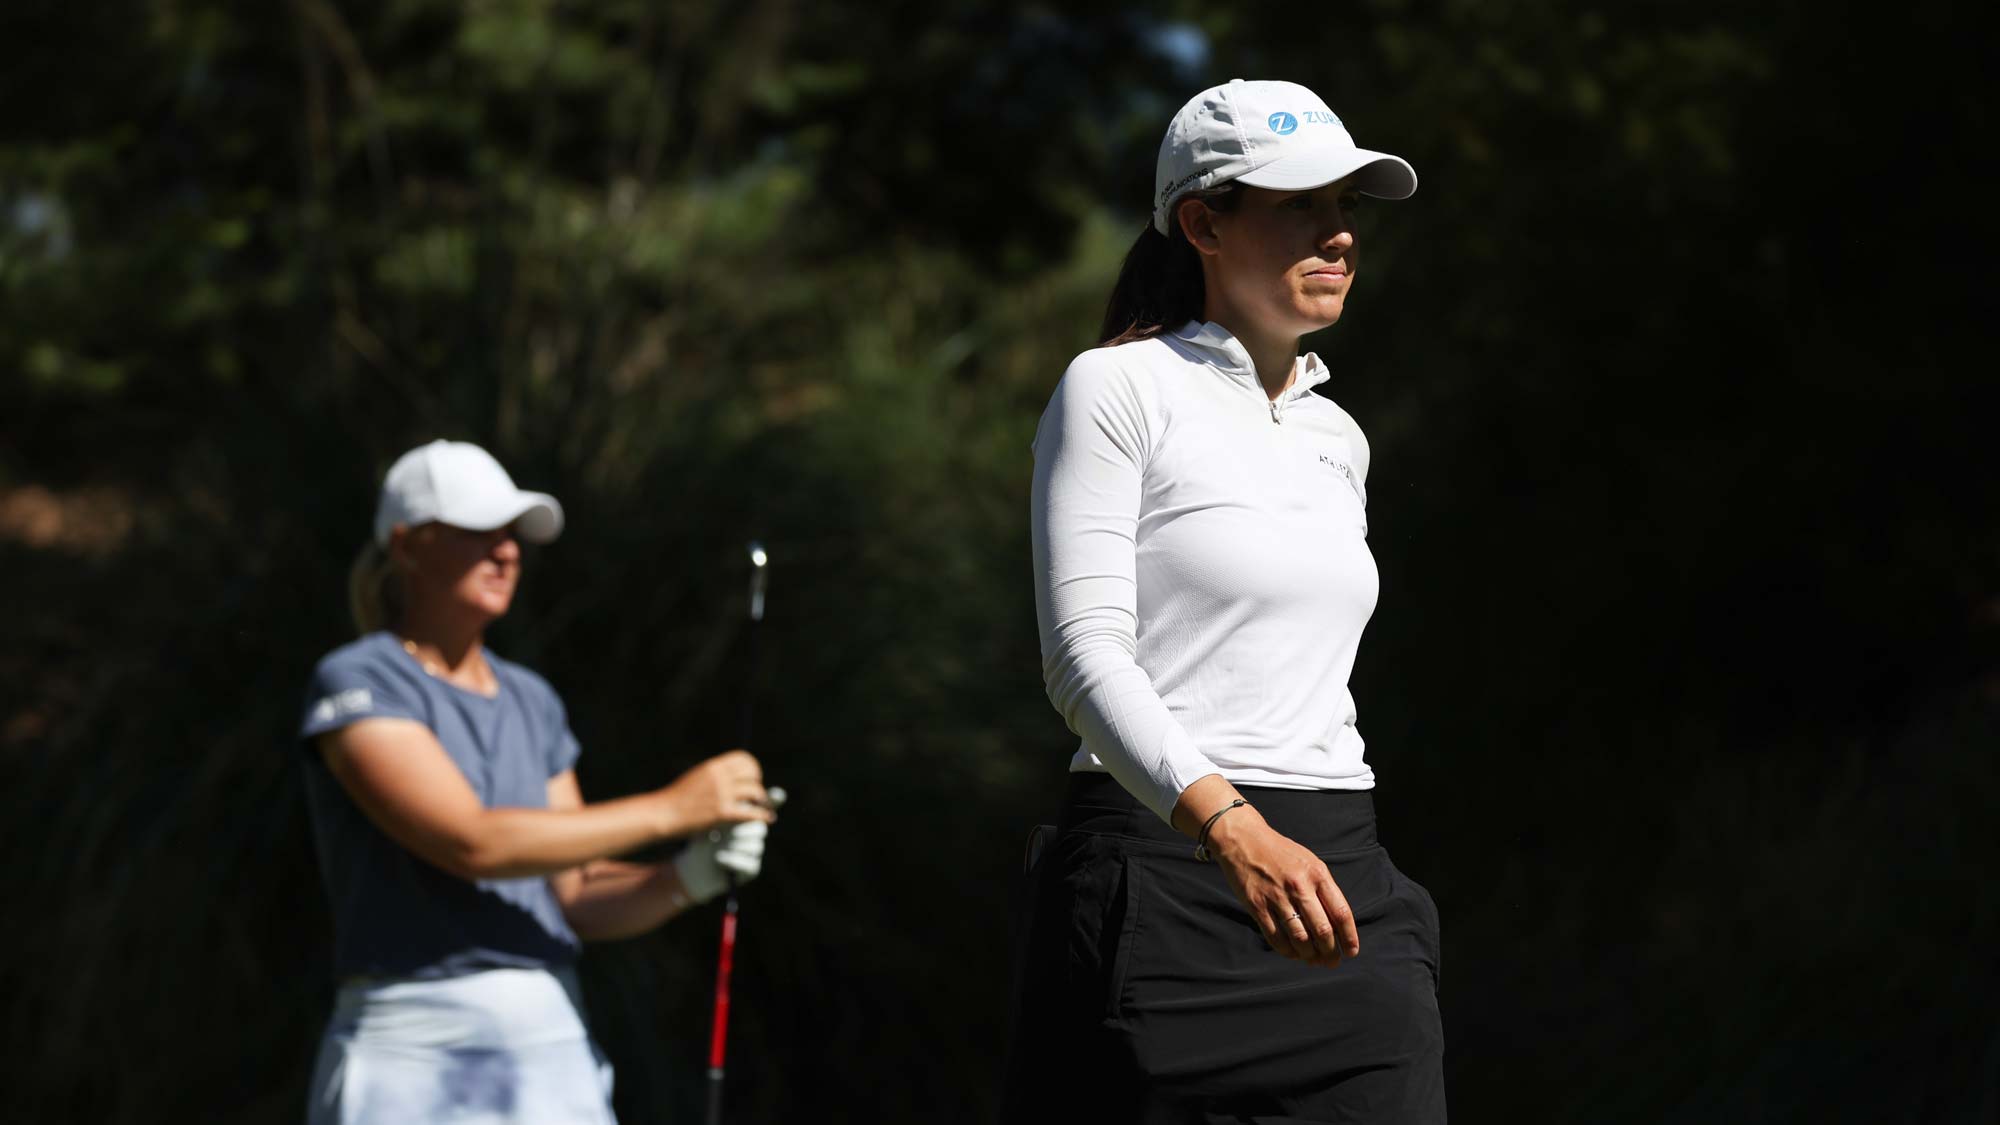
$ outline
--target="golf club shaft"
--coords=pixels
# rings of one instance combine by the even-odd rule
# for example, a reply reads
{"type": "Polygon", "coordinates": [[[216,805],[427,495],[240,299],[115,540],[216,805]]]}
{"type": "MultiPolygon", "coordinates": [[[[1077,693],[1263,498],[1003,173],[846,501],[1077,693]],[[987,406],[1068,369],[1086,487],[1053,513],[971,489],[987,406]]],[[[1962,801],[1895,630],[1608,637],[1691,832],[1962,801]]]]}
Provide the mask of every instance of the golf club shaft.
{"type": "MultiPolygon", "coordinates": [[[[731,978],[738,925],[737,879],[731,874],[728,879],[725,909],[719,950],[709,1058],[707,1125],[721,1125],[731,978]]],[[[768,557],[761,543],[753,540],[747,547],[752,569],[748,606],[749,626],[747,669],[744,686],[740,746],[747,750],[752,744],[754,709],[754,682],[758,667],[760,627],[764,614],[768,557]]]]}

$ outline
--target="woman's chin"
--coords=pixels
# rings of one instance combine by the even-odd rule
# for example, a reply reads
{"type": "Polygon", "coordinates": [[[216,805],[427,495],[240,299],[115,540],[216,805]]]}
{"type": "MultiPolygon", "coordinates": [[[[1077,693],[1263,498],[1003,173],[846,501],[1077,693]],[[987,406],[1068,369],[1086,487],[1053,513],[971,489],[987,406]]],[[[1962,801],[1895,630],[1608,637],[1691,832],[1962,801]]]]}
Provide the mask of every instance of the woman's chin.
{"type": "Polygon", "coordinates": [[[1313,302],[1309,309],[1318,328],[1330,327],[1340,319],[1344,311],[1344,294],[1339,296],[1313,302]]]}
{"type": "Polygon", "coordinates": [[[1295,300],[1290,311],[1293,321],[1298,327],[1298,335],[1304,335],[1331,326],[1339,320],[1344,310],[1344,294],[1314,294],[1301,296],[1295,300]]]}
{"type": "Polygon", "coordinates": [[[496,620],[506,614],[511,606],[512,592],[504,594],[488,592],[476,595],[465,600],[466,608],[489,621],[496,620]]]}

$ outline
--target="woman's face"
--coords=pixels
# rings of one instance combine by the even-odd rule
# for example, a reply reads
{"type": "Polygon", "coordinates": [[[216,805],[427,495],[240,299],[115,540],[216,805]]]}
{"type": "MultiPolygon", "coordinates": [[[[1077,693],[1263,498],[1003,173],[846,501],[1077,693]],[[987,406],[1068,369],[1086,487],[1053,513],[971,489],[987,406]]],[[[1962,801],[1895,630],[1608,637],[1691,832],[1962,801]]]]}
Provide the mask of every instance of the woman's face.
{"type": "Polygon", "coordinates": [[[1210,299],[1218,309],[1266,333],[1296,337],[1334,324],[1340,317],[1355,273],[1355,240],[1351,216],[1360,200],[1344,180],[1309,191],[1283,191],[1245,187],[1234,210],[1226,212],[1207,211],[1206,231],[1195,221],[1196,245],[1210,264],[1210,299]]]}
{"type": "Polygon", "coordinates": [[[506,614],[520,577],[521,549],[512,525],[489,531],[474,531],[431,522],[406,532],[401,539],[404,586],[412,606],[420,600],[433,605],[442,603],[473,612],[490,620],[506,614]]]}

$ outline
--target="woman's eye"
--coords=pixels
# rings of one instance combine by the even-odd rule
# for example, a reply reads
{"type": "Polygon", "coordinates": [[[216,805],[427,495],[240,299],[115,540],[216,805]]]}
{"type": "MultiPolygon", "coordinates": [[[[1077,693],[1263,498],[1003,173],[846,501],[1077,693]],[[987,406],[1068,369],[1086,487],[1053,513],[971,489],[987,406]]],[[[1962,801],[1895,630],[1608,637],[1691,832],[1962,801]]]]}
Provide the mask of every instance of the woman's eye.
{"type": "Polygon", "coordinates": [[[1357,194],[1344,194],[1339,199],[1339,205],[1344,212],[1352,212],[1361,208],[1363,198],[1357,194]]]}

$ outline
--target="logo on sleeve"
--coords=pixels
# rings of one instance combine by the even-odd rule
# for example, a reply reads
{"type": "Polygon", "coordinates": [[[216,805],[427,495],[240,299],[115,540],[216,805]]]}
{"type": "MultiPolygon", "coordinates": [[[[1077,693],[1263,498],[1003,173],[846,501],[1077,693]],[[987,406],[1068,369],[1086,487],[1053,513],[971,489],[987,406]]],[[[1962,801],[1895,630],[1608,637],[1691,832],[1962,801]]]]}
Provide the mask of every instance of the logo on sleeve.
{"type": "Polygon", "coordinates": [[[1364,507],[1366,506],[1366,494],[1365,489],[1347,462],[1327,453],[1318,453],[1318,461],[1322,464],[1330,467],[1342,476],[1361,501],[1364,507]]]}
{"type": "Polygon", "coordinates": [[[323,724],[345,717],[372,711],[372,695],[368,688],[356,688],[339,692],[321,699],[312,710],[312,721],[316,724],[323,724]]]}

